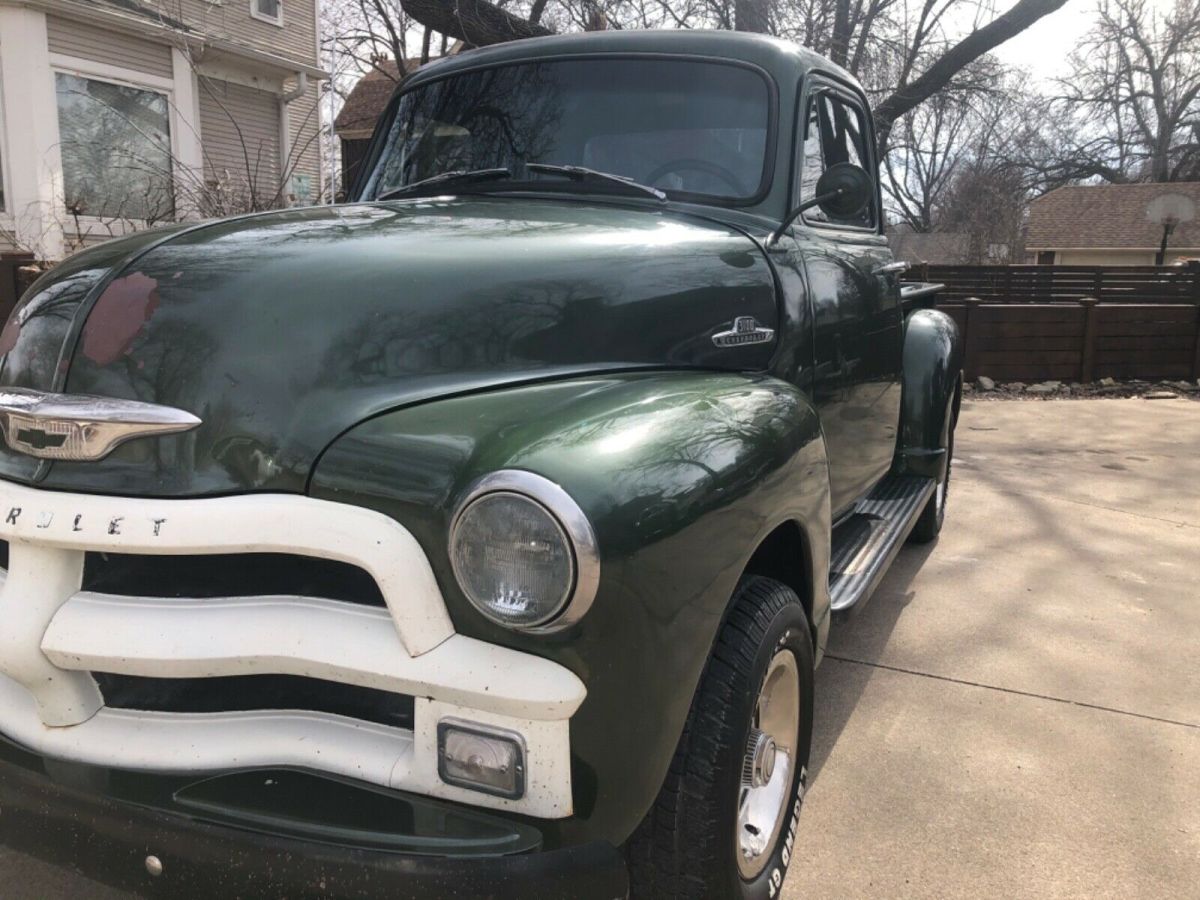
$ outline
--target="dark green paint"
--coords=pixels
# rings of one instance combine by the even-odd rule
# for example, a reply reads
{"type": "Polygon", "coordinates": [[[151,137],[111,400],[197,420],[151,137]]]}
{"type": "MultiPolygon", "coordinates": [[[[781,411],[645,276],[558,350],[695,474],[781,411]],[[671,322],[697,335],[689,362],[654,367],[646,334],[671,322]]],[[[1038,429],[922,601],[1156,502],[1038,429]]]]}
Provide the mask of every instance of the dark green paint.
{"type": "Polygon", "coordinates": [[[829,518],[825,454],[816,413],[800,390],[769,376],[676,372],[597,376],[449,399],[379,417],[349,432],[324,455],[313,478],[312,494],[321,498],[375,508],[397,519],[413,532],[430,559],[458,632],[552,658],[576,672],[587,685],[588,697],[572,721],[577,817],[542,825],[552,843],[601,838],[620,843],[632,831],[657,792],[691,701],[692,693],[738,578],[758,543],[782,522],[797,521],[807,536],[815,620],[825,629],[829,518]],[[469,485],[479,476],[504,467],[533,471],[562,485],[592,520],[602,556],[600,591],[589,613],[576,628],[551,637],[522,635],[489,623],[464,600],[450,569],[445,545],[449,516],[469,485]]]}
{"type": "Polygon", "coordinates": [[[897,471],[939,478],[947,415],[956,415],[961,389],[961,343],[956,323],[942,311],[924,309],[915,311],[907,317],[903,357],[904,373],[901,441],[897,457],[897,471]]]}
{"type": "Polygon", "coordinates": [[[786,42],[735,33],[612,33],[520,42],[473,52],[424,68],[407,83],[418,84],[467,67],[574,54],[656,53],[734,59],[760,67],[772,82],[777,119],[769,190],[741,210],[617,197],[513,196],[438,198],[288,211],[212,223],[107,244],[67,261],[32,288],[6,335],[13,340],[0,383],[158,402],[194,412],[205,424],[189,434],[131,441],[102,462],[45,464],[0,450],[0,477],[87,492],[156,496],[191,496],[252,491],[295,491],[384,511],[411,530],[430,558],[456,628],[462,633],[554,659],[584,678],[589,695],[572,722],[576,816],[539,826],[550,846],[627,837],[657,794],[697,682],[737,580],[761,541],[777,527],[796,523],[818,644],[828,630],[827,573],[831,519],[896,464],[915,472],[938,443],[960,365],[957,333],[944,315],[915,312],[904,331],[895,283],[877,269],[892,259],[882,234],[794,224],[769,254],[761,243],[796,202],[796,114],[812,69],[862,95],[835,66],[786,42]],[[448,516],[472,480],[497,468],[525,468],[562,484],[593,521],[602,554],[602,580],[594,606],[578,626],[550,637],[519,635],[488,622],[463,599],[445,556],[448,516]],[[742,314],[778,331],[770,344],[720,350],[710,340],[742,314]]]}
{"type": "MultiPolygon", "coordinates": [[[[63,314],[62,332],[74,313],[87,316],[66,383],[67,391],[141,400],[185,409],[203,419],[202,427],[182,435],[128,442],[101,463],[54,463],[43,483],[56,488],[163,496],[201,495],[249,490],[303,491],[315,458],[334,438],[363,419],[413,402],[506,384],[596,371],[670,367],[762,369],[771,357],[772,344],[720,349],[710,339],[737,315],[752,315],[768,326],[776,325],[774,290],[767,261],[752,241],[735,229],[685,215],[559,200],[474,198],[401,202],[285,212],[187,230],[142,255],[108,284],[93,305],[78,302],[63,314]]],[[[59,332],[37,338],[41,353],[57,354],[61,339],[59,332]]]]}

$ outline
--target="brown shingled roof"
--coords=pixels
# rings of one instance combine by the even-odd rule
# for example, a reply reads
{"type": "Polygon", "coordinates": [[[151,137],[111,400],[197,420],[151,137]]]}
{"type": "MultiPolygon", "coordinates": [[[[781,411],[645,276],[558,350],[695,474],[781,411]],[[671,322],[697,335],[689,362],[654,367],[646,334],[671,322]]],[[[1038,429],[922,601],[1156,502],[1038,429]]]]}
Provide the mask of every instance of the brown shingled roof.
{"type": "MultiPolygon", "coordinates": [[[[347,98],[335,121],[335,130],[342,138],[362,138],[369,137],[378,119],[383,113],[395,89],[401,80],[395,60],[385,60],[379,62],[357,82],[347,98]]],[[[411,73],[420,65],[420,59],[408,59],[406,63],[406,70],[411,73]]]]}
{"type": "MultiPolygon", "coordinates": [[[[1106,248],[1157,249],[1162,237],[1162,227],[1147,221],[1146,207],[1151,200],[1163,194],[1182,194],[1193,198],[1200,216],[1200,182],[1175,182],[1108,185],[1084,185],[1059,188],[1033,201],[1031,207],[1026,249],[1106,248]]],[[[1178,225],[1171,239],[1171,247],[1200,248],[1200,219],[1178,225]]]]}

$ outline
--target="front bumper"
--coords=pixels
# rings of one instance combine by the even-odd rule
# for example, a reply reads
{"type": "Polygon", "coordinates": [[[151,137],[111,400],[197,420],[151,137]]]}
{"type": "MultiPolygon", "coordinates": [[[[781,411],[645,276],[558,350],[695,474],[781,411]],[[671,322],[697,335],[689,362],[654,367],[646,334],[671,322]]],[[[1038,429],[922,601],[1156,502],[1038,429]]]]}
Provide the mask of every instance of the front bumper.
{"type": "Polygon", "coordinates": [[[19,851],[72,868],[89,877],[144,896],[197,897],[409,897],[566,898],[610,900],[628,895],[628,876],[621,854],[609,844],[597,843],[540,852],[540,835],[534,828],[440,801],[388,792],[364,803],[363,786],[287,770],[244,772],[202,780],[49,761],[0,740],[0,842],[19,851]],[[289,778],[315,779],[306,788],[253,809],[248,784],[288,784],[289,778]],[[368,818],[358,822],[354,813],[370,806],[373,814],[386,813],[373,831],[368,818]],[[161,875],[151,875],[145,862],[150,855],[162,863],[161,875]],[[326,813],[314,817],[304,806],[324,803],[326,813]],[[404,852],[387,846],[423,847],[425,852],[404,852]],[[308,830],[309,838],[298,837],[296,829],[308,830]]]}

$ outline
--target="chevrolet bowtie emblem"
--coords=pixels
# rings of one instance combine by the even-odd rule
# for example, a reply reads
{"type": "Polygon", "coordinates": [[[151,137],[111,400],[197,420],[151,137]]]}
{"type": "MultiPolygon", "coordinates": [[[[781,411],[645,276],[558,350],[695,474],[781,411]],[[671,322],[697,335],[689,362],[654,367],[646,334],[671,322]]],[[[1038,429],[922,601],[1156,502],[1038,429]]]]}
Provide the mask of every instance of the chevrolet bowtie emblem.
{"type": "Polygon", "coordinates": [[[135,401],[86,395],[57,394],[20,388],[0,388],[0,422],[7,445],[17,452],[44,459],[91,461],[102,459],[121,443],[134,438],[188,431],[201,424],[201,420],[188,412],[170,407],[135,401]]]}

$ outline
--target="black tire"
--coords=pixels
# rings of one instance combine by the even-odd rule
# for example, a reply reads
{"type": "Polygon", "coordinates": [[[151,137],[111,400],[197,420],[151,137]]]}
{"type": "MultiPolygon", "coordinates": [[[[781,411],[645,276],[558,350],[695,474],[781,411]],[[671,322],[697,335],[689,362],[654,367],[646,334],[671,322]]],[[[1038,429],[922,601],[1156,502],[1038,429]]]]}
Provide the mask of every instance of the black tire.
{"type": "Polygon", "coordinates": [[[929,499],[910,534],[909,541],[919,544],[932,542],[940,533],[944,522],[949,493],[956,421],[953,400],[947,410],[941,441],[946,450],[937,482],[940,490],[936,489],[929,499]]]}
{"type": "Polygon", "coordinates": [[[770,898],[778,896],[791,856],[806,781],[812,733],[813,651],[807,614],[794,591],[773,579],[753,576],[741,580],[733,598],[731,612],[719,635],[698,688],[667,777],[656,802],[625,848],[631,876],[631,896],[640,900],[711,898],[770,898]],[[739,870],[737,855],[738,798],[746,749],[757,702],[770,663],[780,649],[793,653],[799,677],[800,707],[795,747],[780,829],[763,870],[753,880],[744,880],[739,870]]]}

